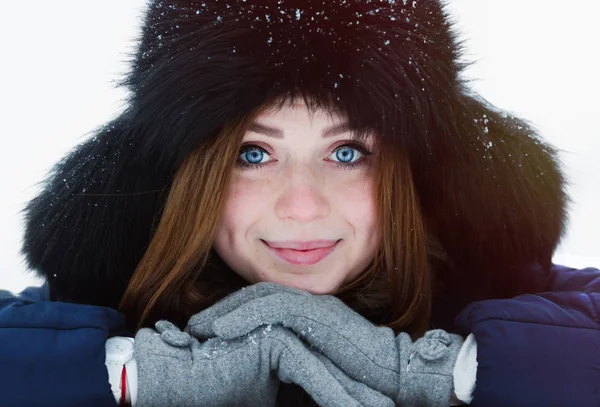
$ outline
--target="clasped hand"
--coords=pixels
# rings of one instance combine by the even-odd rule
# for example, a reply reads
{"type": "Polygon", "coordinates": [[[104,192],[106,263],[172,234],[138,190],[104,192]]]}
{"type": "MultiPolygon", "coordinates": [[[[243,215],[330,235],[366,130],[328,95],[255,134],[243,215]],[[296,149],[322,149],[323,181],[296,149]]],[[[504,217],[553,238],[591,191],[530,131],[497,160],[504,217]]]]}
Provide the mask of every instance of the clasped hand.
{"type": "Polygon", "coordinates": [[[157,331],[143,328],[136,337],[136,356],[140,378],[138,398],[140,405],[264,406],[275,405],[279,382],[294,383],[300,386],[321,406],[385,406],[404,405],[447,406],[452,388],[452,369],[463,338],[440,331],[430,331],[422,338],[413,343],[407,333],[396,336],[390,328],[375,326],[333,296],[317,295],[271,283],[261,283],[240,290],[191,318],[184,333],[166,321],[156,323],[157,331]]]}
{"type": "Polygon", "coordinates": [[[310,355],[322,363],[329,373],[326,377],[330,380],[336,380],[351,397],[362,405],[370,405],[371,399],[377,406],[392,405],[407,405],[448,406],[453,384],[452,373],[457,354],[463,342],[462,337],[439,330],[430,331],[414,343],[405,332],[396,336],[392,329],[375,325],[348,307],[336,297],[325,295],[313,295],[307,292],[271,283],[259,283],[240,290],[190,319],[187,329],[193,336],[203,339],[218,337],[227,340],[243,337],[263,327],[282,326],[289,329],[312,348],[310,355]]]}

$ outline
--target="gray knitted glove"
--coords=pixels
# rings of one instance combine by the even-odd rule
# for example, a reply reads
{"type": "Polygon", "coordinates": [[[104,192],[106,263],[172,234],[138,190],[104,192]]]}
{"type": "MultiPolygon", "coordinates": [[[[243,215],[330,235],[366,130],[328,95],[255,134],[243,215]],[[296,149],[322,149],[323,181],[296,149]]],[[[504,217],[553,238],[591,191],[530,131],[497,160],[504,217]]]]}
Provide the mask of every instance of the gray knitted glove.
{"type": "Polygon", "coordinates": [[[360,383],[350,379],[329,362],[311,352],[295,334],[282,327],[260,328],[247,335],[231,340],[213,338],[202,343],[165,320],[155,324],[158,332],[148,328],[138,331],[135,340],[135,356],[138,368],[138,405],[142,407],[157,406],[274,406],[280,381],[296,383],[305,389],[319,405],[335,407],[360,406],[394,406],[390,399],[360,383]]]}
{"type": "Polygon", "coordinates": [[[391,328],[375,326],[335,297],[326,295],[316,295],[271,283],[259,283],[236,292],[190,320],[187,330],[197,337],[204,338],[216,336],[229,339],[241,336],[261,326],[272,324],[280,324],[293,330],[304,340],[313,346],[351,377],[392,398],[397,405],[408,406],[449,406],[453,387],[453,368],[464,338],[438,330],[428,331],[424,337],[413,343],[408,334],[401,333],[397,337],[391,328]]]}

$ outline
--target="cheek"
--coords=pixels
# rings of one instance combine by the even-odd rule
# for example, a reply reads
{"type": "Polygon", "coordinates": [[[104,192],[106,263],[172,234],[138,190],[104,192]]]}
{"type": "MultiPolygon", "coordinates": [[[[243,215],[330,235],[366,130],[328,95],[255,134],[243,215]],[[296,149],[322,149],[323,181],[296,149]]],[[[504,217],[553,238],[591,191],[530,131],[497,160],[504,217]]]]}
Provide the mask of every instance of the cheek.
{"type": "Polygon", "coordinates": [[[251,265],[252,249],[248,244],[248,237],[252,237],[252,226],[260,220],[264,204],[262,196],[268,196],[259,188],[254,188],[247,183],[233,180],[227,194],[219,224],[217,225],[213,247],[217,253],[233,271],[249,282],[254,283],[262,280],[251,265]]]}
{"type": "Polygon", "coordinates": [[[268,186],[263,183],[255,182],[249,182],[234,176],[232,181],[226,198],[221,222],[230,230],[243,228],[254,222],[260,215],[261,208],[265,208],[267,204],[267,199],[270,195],[268,190],[268,186]]]}
{"type": "Polygon", "coordinates": [[[375,182],[371,180],[363,180],[359,182],[347,183],[340,188],[336,188],[333,195],[336,209],[345,223],[350,226],[351,234],[348,238],[347,252],[344,253],[349,262],[347,267],[345,280],[350,280],[361,274],[374,258],[380,246],[379,223],[377,217],[377,209],[374,196],[375,182]]]}
{"type": "Polygon", "coordinates": [[[247,244],[262,232],[256,228],[265,222],[262,221],[269,212],[270,204],[267,199],[272,196],[268,183],[248,179],[240,174],[234,174],[228,190],[219,224],[217,225],[214,243],[214,247],[218,253],[232,268],[246,262],[252,248],[247,244]]]}
{"type": "Polygon", "coordinates": [[[347,222],[351,224],[357,237],[368,235],[372,237],[377,228],[376,211],[376,207],[374,197],[374,181],[370,180],[364,180],[364,181],[347,184],[343,189],[336,192],[336,196],[337,206],[340,212],[347,222]]]}

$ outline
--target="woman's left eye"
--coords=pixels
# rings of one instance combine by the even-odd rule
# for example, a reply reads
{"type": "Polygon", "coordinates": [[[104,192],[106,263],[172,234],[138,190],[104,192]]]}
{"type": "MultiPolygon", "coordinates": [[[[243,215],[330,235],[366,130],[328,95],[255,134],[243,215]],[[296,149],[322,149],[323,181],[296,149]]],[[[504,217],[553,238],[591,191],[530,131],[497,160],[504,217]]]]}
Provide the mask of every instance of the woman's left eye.
{"type": "Polygon", "coordinates": [[[361,165],[364,161],[370,154],[364,147],[357,144],[347,144],[338,147],[333,151],[329,158],[336,162],[338,167],[341,167],[347,169],[351,169],[361,165]]]}

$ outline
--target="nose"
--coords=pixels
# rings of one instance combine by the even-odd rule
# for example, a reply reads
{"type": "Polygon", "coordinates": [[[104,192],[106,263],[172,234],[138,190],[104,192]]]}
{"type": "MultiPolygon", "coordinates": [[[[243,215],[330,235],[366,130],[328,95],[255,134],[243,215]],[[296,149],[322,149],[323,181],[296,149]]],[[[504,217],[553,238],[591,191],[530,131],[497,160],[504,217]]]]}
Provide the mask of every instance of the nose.
{"type": "Polygon", "coordinates": [[[287,171],[282,181],[283,185],[277,198],[275,208],[276,215],[281,219],[292,219],[298,222],[305,223],[328,216],[330,212],[330,204],[323,192],[323,180],[321,180],[306,166],[303,167],[298,166],[287,171]]]}

